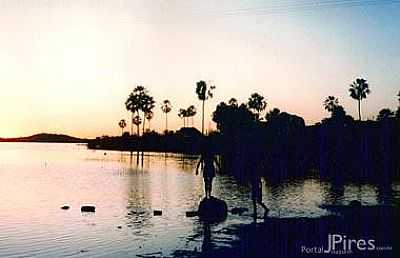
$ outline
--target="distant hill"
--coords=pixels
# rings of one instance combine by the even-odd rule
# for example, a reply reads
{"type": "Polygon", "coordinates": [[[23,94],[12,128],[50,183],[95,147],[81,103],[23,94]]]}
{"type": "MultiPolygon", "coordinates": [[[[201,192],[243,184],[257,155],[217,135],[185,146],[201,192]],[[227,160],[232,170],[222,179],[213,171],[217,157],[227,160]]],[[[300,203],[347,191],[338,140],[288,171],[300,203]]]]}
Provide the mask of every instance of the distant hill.
{"type": "Polygon", "coordinates": [[[42,134],[37,134],[30,136],[26,137],[12,138],[0,138],[0,142],[43,142],[68,143],[85,143],[89,141],[87,139],[83,139],[77,138],[71,136],[60,134],[54,134],[40,133],[42,134]]]}

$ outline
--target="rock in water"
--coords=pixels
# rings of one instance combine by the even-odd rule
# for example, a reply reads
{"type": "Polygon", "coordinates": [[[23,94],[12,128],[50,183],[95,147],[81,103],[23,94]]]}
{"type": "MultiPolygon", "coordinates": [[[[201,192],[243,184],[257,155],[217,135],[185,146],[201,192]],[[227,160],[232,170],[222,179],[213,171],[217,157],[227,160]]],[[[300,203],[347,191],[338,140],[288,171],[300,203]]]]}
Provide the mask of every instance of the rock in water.
{"type": "Polygon", "coordinates": [[[154,210],[153,213],[154,216],[161,216],[162,214],[162,210],[154,210]]]}
{"type": "Polygon", "coordinates": [[[61,207],[61,209],[66,210],[68,210],[70,207],[66,205],[65,205],[61,207]]]}
{"type": "Polygon", "coordinates": [[[200,202],[198,212],[200,219],[206,222],[218,222],[222,221],[226,219],[228,210],[227,205],[224,200],[220,200],[214,197],[212,197],[208,199],[205,198],[200,202]]]}
{"type": "Polygon", "coordinates": [[[81,212],[95,212],[95,206],[82,206],[81,208],[81,212]]]}
{"type": "Polygon", "coordinates": [[[186,217],[193,217],[198,216],[198,211],[187,211],[186,213],[186,217]]]}

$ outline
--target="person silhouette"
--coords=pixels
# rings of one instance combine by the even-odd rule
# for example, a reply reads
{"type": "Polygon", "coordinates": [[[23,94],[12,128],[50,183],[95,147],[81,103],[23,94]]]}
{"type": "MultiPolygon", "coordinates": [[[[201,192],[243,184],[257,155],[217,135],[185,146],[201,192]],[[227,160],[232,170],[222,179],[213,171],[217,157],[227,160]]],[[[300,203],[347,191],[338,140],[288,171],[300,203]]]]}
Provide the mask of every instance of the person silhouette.
{"type": "Polygon", "coordinates": [[[206,148],[204,152],[202,153],[199,161],[196,168],[196,175],[198,175],[200,165],[202,165],[203,175],[204,182],[205,196],[207,199],[211,198],[212,186],[212,181],[216,174],[216,169],[214,165],[214,163],[216,164],[219,170],[221,170],[221,167],[218,161],[215,157],[213,152],[212,152],[210,148],[206,148]]]}
{"type": "Polygon", "coordinates": [[[248,171],[251,176],[251,195],[253,203],[253,212],[254,220],[257,221],[257,204],[261,206],[264,210],[264,219],[266,218],[269,211],[268,207],[263,203],[263,196],[262,192],[263,190],[263,186],[261,178],[261,173],[264,168],[264,164],[261,158],[259,151],[256,149],[252,149],[251,155],[248,159],[248,167],[249,171],[248,171]]]}
{"type": "Polygon", "coordinates": [[[251,184],[252,184],[252,197],[254,213],[254,218],[256,221],[257,217],[257,204],[261,206],[264,210],[264,219],[265,219],[269,211],[269,210],[262,200],[262,182],[260,176],[256,175],[254,176],[253,176],[251,184]]]}

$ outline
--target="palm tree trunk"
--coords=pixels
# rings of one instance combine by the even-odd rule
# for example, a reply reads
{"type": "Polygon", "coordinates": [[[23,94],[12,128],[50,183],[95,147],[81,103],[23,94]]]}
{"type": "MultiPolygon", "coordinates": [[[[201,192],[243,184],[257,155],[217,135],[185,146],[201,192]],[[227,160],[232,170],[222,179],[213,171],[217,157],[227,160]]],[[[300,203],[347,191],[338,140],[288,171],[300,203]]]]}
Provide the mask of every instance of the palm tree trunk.
{"type": "Polygon", "coordinates": [[[143,111],[143,119],[142,134],[143,137],[145,130],[145,123],[146,117],[145,119],[145,114],[143,111]]]}
{"type": "Polygon", "coordinates": [[[166,112],[165,117],[165,135],[168,131],[168,117],[166,112]]]}
{"type": "Polygon", "coordinates": [[[204,136],[204,114],[205,100],[203,100],[202,105],[202,133],[204,136]]]}
{"type": "Polygon", "coordinates": [[[133,122],[134,114],[132,111],[131,125],[131,135],[133,135],[133,122]]]}
{"type": "Polygon", "coordinates": [[[358,109],[359,117],[359,121],[361,121],[361,100],[358,100],[358,109]]]}

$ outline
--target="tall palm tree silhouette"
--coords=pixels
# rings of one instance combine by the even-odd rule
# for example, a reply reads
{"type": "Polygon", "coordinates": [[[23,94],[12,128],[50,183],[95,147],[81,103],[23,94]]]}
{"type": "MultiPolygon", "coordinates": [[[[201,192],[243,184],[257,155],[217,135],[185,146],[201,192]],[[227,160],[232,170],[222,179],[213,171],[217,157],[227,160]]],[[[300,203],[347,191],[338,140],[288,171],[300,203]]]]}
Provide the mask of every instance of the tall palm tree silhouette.
{"type": "Polygon", "coordinates": [[[127,125],[126,121],[124,120],[126,119],[121,119],[118,124],[121,129],[121,137],[123,135],[124,129],[127,125]]]}
{"type": "Polygon", "coordinates": [[[194,105],[189,106],[186,110],[186,116],[189,118],[191,118],[192,126],[193,128],[193,116],[195,116],[197,112],[197,111],[194,105]]]}
{"type": "Polygon", "coordinates": [[[143,121],[142,134],[144,134],[145,130],[145,125],[146,115],[150,113],[153,113],[152,110],[153,109],[155,105],[155,101],[154,101],[153,97],[148,95],[146,91],[146,95],[143,96],[141,104],[141,109],[143,113],[143,121]]]}
{"type": "Polygon", "coordinates": [[[167,134],[168,130],[168,113],[172,110],[172,106],[170,101],[167,99],[163,101],[161,107],[162,112],[165,114],[165,131],[167,134]]]}
{"type": "Polygon", "coordinates": [[[133,134],[133,128],[134,114],[136,113],[137,116],[140,116],[139,112],[142,111],[143,113],[143,126],[142,133],[144,133],[145,126],[146,114],[147,113],[151,112],[154,107],[155,102],[152,96],[149,95],[147,90],[142,86],[138,86],[134,88],[134,90],[130,94],[127,99],[125,103],[126,109],[131,112],[132,112],[132,119],[131,134],[133,134]]]}
{"type": "Polygon", "coordinates": [[[357,100],[358,104],[358,109],[359,119],[361,122],[361,103],[362,99],[365,99],[370,92],[368,81],[362,78],[358,78],[351,84],[349,89],[350,95],[353,99],[357,100]]]}
{"type": "Polygon", "coordinates": [[[182,108],[180,108],[178,114],[178,115],[182,120],[183,118],[183,127],[187,127],[186,126],[187,110],[182,108]]]}
{"type": "Polygon", "coordinates": [[[148,128],[149,132],[151,128],[151,124],[150,123],[154,116],[154,113],[152,111],[148,111],[150,112],[145,113],[145,117],[148,121],[149,122],[148,128]]]}
{"type": "Polygon", "coordinates": [[[136,125],[137,129],[137,136],[139,136],[139,127],[142,121],[141,120],[140,116],[138,115],[137,115],[133,117],[132,120],[132,124],[136,125]]]}
{"type": "Polygon", "coordinates": [[[257,93],[253,93],[250,97],[247,104],[249,109],[253,110],[255,113],[257,119],[259,119],[261,112],[263,112],[265,109],[267,105],[267,103],[264,97],[261,95],[257,93]]]}
{"type": "Polygon", "coordinates": [[[144,87],[139,85],[140,86],[136,86],[132,92],[128,97],[125,103],[125,106],[127,110],[131,112],[132,116],[131,121],[131,135],[133,135],[133,131],[134,119],[135,113],[138,117],[139,113],[140,108],[141,110],[141,99],[144,94],[144,87]]]}
{"type": "Polygon", "coordinates": [[[205,101],[208,99],[213,97],[213,93],[211,92],[217,87],[213,86],[209,86],[206,82],[201,80],[202,81],[197,82],[196,87],[196,93],[200,101],[201,99],[202,103],[202,133],[204,136],[204,115],[205,101]]]}

